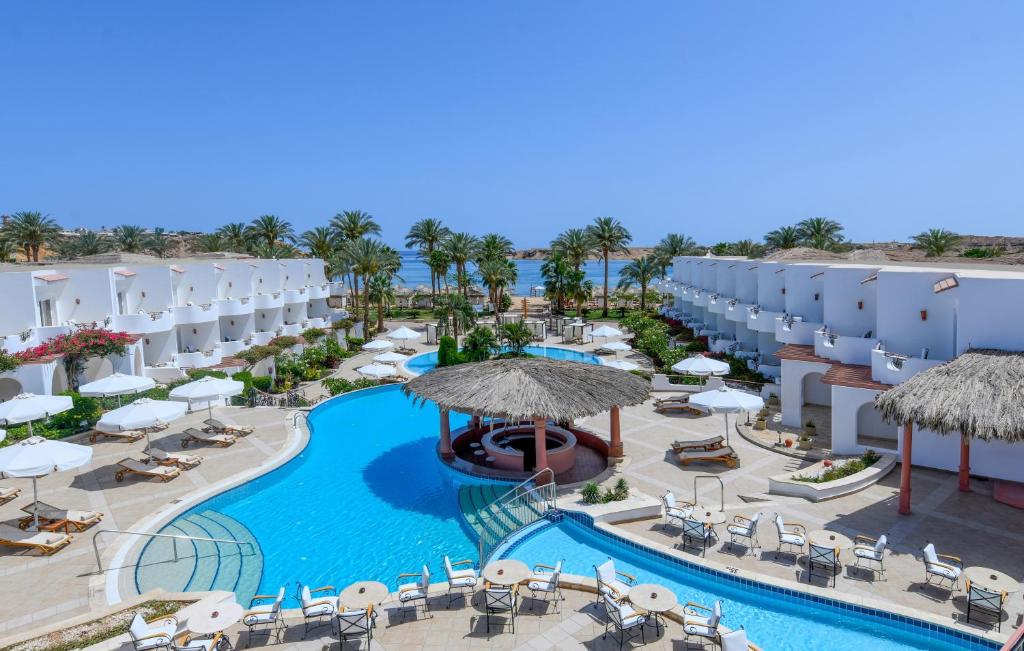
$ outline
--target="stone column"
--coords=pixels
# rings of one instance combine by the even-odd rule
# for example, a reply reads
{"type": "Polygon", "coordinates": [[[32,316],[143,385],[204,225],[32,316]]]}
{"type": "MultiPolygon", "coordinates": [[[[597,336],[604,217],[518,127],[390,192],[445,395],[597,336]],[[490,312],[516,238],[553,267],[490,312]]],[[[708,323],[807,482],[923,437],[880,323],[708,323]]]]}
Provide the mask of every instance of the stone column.
{"type": "Polygon", "coordinates": [[[440,412],[440,452],[443,457],[449,459],[454,456],[451,443],[450,425],[449,418],[449,411],[441,409],[440,412]]]}
{"type": "Polygon", "coordinates": [[[969,475],[970,467],[970,438],[966,435],[961,435],[961,448],[959,472],[959,490],[962,492],[971,492],[969,475]]]}
{"type": "MultiPolygon", "coordinates": [[[[546,443],[546,419],[539,418],[534,420],[535,436],[535,446],[536,468],[537,471],[547,468],[548,466],[546,443]]],[[[524,470],[529,471],[529,469],[524,468],[524,470]]]]}
{"type": "Polygon", "coordinates": [[[624,456],[623,444],[621,440],[620,419],[620,408],[617,406],[612,406],[610,414],[610,438],[611,440],[609,452],[609,456],[615,458],[620,458],[624,456]]]}
{"type": "Polygon", "coordinates": [[[912,437],[913,423],[904,423],[903,435],[901,469],[901,478],[899,500],[899,513],[906,515],[911,514],[910,498],[911,500],[911,468],[912,446],[912,437]]]}

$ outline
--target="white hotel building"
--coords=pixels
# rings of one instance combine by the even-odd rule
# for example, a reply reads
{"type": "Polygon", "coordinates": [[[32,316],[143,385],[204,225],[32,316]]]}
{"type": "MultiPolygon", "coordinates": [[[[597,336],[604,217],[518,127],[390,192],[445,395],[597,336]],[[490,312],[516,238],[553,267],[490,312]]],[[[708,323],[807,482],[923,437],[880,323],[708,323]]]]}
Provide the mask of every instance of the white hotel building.
{"type": "MultiPolygon", "coordinates": [[[[776,381],[766,389],[780,395],[783,425],[801,427],[805,405],[829,406],[833,449],[836,454],[857,454],[869,448],[901,451],[897,424],[886,424],[872,405],[877,394],[917,373],[951,359],[970,348],[991,348],[1024,352],[1024,273],[993,265],[857,264],[838,262],[782,262],[711,256],[675,258],[671,282],[661,284],[661,290],[674,298],[674,314],[708,338],[712,351],[727,351],[749,359],[748,364],[776,381]]],[[[1024,446],[975,440],[971,446],[972,475],[1024,482],[1024,446]]],[[[954,471],[959,461],[960,438],[914,429],[913,464],[954,471]]]]}
{"type": "MultiPolygon", "coordinates": [[[[123,358],[91,360],[83,375],[86,382],[115,372],[150,376],[164,383],[182,377],[187,369],[215,367],[238,370],[231,357],[253,345],[265,344],[279,335],[297,335],[309,327],[325,328],[348,313],[328,306],[328,296],[341,290],[325,278],[323,261],[311,258],[276,260],[245,258],[198,258],[119,264],[78,264],[71,262],[51,266],[5,265],[0,273],[0,297],[4,298],[0,315],[0,345],[9,353],[19,352],[85,325],[133,334],[138,338],[123,358]]],[[[61,362],[44,359],[0,375],[0,401],[24,391],[49,395],[68,388],[61,362]]]]}

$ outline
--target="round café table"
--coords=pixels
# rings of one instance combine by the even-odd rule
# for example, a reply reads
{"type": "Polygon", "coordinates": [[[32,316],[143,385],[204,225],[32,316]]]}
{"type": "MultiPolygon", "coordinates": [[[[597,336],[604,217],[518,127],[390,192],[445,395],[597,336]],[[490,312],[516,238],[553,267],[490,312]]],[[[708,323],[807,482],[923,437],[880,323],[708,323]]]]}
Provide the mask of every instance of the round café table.
{"type": "Polygon", "coordinates": [[[648,583],[631,586],[628,597],[629,601],[639,608],[652,613],[656,628],[656,634],[660,635],[660,622],[663,613],[670,611],[679,603],[675,594],[668,588],[658,584],[648,583]]]}
{"type": "Polygon", "coordinates": [[[202,635],[215,635],[221,633],[241,619],[244,612],[242,606],[234,602],[223,602],[213,604],[191,615],[186,622],[186,627],[190,632],[202,635]]]}
{"type": "Polygon", "coordinates": [[[360,581],[352,584],[343,590],[339,597],[339,602],[346,608],[364,608],[371,604],[379,604],[386,599],[389,594],[389,590],[385,584],[375,581],[360,581]]]}
{"type": "Polygon", "coordinates": [[[727,518],[723,511],[715,510],[700,504],[696,504],[693,508],[690,518],[701,522],[716,525],[725,523],[727,518]]]}
{"type": "Polygon", "coordinates": [[[836,548],[843,550],[849,549],[853,547],[853,543],[851,539],[844,535],[824,529],[822,530],[813,530],[806,536],[809,543],[819,547],[836,548]]]}
{"type": "Polygon", "coordinates": [[[505,559],[488,563],[485,567],[482,574],[485,580],[493,584],[508,586],[518,584],[528,579],[531,574],[530,568],[524,563],[520,561],[512,559],[505,559]]]}
{"type": "Polygon", "coordinates": [[[972,566],[964,569],[963,574],[966,579],[980,587],[996,592],[1014,593],[1020,589],[1020,582],[1008,575],[993,569],[980,566],[972,566]]]}

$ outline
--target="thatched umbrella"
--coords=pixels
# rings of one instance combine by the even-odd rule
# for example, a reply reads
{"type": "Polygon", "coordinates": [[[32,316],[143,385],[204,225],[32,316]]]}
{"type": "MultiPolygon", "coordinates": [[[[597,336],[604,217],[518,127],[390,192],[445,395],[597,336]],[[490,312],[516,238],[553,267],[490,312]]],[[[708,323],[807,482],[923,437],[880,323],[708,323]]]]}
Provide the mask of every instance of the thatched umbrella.
{"type": "Polygon", "coordinates": [[[537,433],[538,468],[546,467],[546,450],[544,446],[544,424],[550,420],[563,423],[611,410],[611,456],[621,456],[622,448],[619,430],[619,407],[643,403],[649,396],[649,383],[640,377],[609,367],[540,357],[492,360],[440,368],[415,378],[404,385],[404,393],[438,404],[442,414],[442,453],[450,453],[450,441],[444,441],[448,411],[503,417],[509,420],[533,420],[537,433]]]}
{"type": "Polygon", "coordinates": [[[1024,353],[989,349],[971,349],[952,360],[922,372],[876,397],[875,406],[886,421],[903,425],[903,451],[900,506],[900,513],[910,513],[910,472],[913,425],[945,435],[958,432],[961,437],[960,489],[969,491],[969,440],[974,437],[986,441],[995,439],[1010,443],[1024,442],[1024,411],[1021,407],[1021,396],[1024,391],[1024,353]]]}

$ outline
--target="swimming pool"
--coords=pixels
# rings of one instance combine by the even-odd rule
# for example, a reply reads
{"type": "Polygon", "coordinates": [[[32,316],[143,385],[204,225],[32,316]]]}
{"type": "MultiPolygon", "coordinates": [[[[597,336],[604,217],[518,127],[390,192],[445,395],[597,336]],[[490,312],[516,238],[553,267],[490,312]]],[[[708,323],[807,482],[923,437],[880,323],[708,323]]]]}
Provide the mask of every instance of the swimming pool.
{"type": "MultiPolygon", "coordinates": [[[[566,348],[543,346],[525,346],[524,351],[533,355],[546,357],[550,359],[574,361],[598,365],[602,363],[599,357],[592,354],[566,348]]],[[[415,355],[404,363],[405,367],[411,372],[417,374],[422,374],[433,369],[437,366],[437,351],[415,355]]]]}

